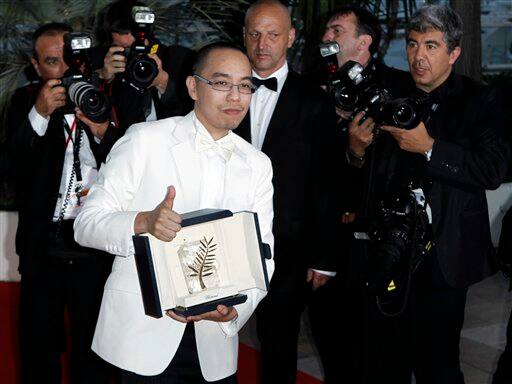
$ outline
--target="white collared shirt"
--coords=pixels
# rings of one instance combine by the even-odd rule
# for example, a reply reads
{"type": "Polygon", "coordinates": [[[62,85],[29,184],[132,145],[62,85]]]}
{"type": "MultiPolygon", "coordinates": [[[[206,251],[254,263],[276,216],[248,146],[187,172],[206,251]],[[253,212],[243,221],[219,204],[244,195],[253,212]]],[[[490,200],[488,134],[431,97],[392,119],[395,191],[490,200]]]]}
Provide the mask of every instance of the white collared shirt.
{"type": "MultiPolygon", "coordinates": [[[[197,179],[201,180],[200,207],[225,209],[224,202],[225,181],[226,171],[226,161],[213,147],[204,151],[199,151],[201,170],[201,174],[197,175],[197,179]]],[[[204,137],[208,140],[214,141],[211,135],[204,126],[197,118],[194,113],[193,120],[196,131],[196,135],[200,135],[204,137]]],[[[232,132],[228,131],[227,135],[216,141],[216,143],[223,143],[232,142],[232,132]]]]}
{"type": "MultiPolygon", "coordinates": [[[[257,149],[261,150],[270,121],[278,100],[279,96],[289,72],[287,62],[285,62],[283,66],[266,78],[273,77],[277,78],[277,92],[270,90],[263,86],[259,87],[252,97],[250,107],[251,135],[251,142],[257,149]]],[[[253,69],[253,76],[257,78],[262,79],[257,73],[253,69]]]]}
{"type": "MultiPolygon", "coordinates": [[[[83,191],[87,191],[96,180],[98,171],[96,161],[91,149],[88,137],[84,132],[82,135],[81,145],[79,154],[82,178],[83,191]]],[[[70,181],[73,164],[73,145],[72,140],[68,141],[69,135],[64,127],[65,142],[63,144],[67,143],[64,156],[64,160],[62,174],[59,189],[59,197],[56,204],[54,212],[53,221],[57,221],[62,209],[70,181]]],[[[76,184],[76,176],[71,184],[71,192],[69,202],[64,213],[64,220],[76,218],[86,199],[85,195],[81,197],[81,204],[78,206],[78,200],[75,192],[76,184]]],[[[45,118],[38,114],[34,106],[27,116],[35,133],[40,136],[44,136],[48,128],[49,118],[45,118]]],[[[74,114],[66,114],[64,117],[69,127],[72,127],[75,118],[74,114]]],[[[75,141],[76,128],[71,135],[75,141]]]]}
{"type": "MultiPolygon", "coordinates": [[[[272,116],[289,71],[287,62],[286,61],[282,67],[267,77],[267,78],[276,77],[278,86],[277,87],[277,93],[263,86],[259,87],[257,91],[252,96],[250,108],[251,134],[251,144],[261,151],[263,145],[266,133],[272,116]]],[[[334,272],[313,269],[320,273],[331,277],[337,274],[334,272]]],[[[257,78],[262,79],[257,73],[253,69],[253,76],[257,78]]]]}

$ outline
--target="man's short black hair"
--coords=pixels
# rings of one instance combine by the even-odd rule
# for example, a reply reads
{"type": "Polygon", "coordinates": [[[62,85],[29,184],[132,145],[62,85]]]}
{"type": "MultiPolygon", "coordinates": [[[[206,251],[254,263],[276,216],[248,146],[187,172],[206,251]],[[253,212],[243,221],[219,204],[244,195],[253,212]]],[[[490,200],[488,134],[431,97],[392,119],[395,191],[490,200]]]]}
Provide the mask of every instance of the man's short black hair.
{"type": "Polygon", "coordinates": [[[205,64],[208,57],[213,51],[221,49],[229,49],[241,52],[244,55],[246,55],[245,51],[239,46],[233,43],[225,41],[218,41],[206,45],[199,49],[196,54],[194,62],[192,68],[194,74],[199,74],[203,69],[205,64]]]}
{"type": "Polygon", "coordinates": [[[54,36],[59,34],[71,32],[73,31],[71,26],[67,24],[58,22],[51,22],[41,26],[34,32],[32,36],[33,52],[33,56],[35,60],[38,60],[37,53],[35,47],[37,41],[40,37],[45,36],[54,36]]]}
{"type": "Polygon", "coordinates": [[[135,6],[147,6],[143,2],[134,0],[118,0],[108,5],[99,12],[96,30],[96,38],[99,43],[103,45],[112,45],[112,32],[123,34],[129,33],[131,31],[132,19],[132,8],[135,6]]]}
{"type": "Polygon", "coordinates": [[[347,15],[354,14],[356,21],[356,32],[358,37],[365,34],[369,35],[372,39],[369,49],[370,54],[372,55],[378,51],[382,33],[382,29],[379,22],[378,18],[368,10],[356,5],[346,5],[336,9],[329,15],[327,20],[330,21],[339,17],[347,15]]]}

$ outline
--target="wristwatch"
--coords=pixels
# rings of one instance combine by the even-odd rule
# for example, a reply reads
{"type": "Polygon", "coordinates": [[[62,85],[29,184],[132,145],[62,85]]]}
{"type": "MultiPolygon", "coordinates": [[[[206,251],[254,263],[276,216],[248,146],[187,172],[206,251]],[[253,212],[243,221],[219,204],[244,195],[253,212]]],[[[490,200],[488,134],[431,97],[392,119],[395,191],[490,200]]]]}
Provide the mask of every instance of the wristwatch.
{"type": "Polygon", "coordinates": [[[432,148],[429,150],[424,152],[424,155],[427,161],[430,161],[432,153],[432,148]]]}

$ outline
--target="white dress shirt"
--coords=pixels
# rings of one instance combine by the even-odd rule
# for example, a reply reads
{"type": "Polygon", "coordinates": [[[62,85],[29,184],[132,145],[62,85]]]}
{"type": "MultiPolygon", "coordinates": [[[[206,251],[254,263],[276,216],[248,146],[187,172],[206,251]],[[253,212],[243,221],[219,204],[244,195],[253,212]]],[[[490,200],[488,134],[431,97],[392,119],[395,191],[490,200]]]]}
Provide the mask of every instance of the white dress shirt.
{"type": "MultiPolygon", "coordinates": [[[[287,63],[286,61],[282,67],[267,77],[267,78],[274,77],[277,79],[277,92],[270,90],[264,86],[260,86],[252,96],[250,108],[251,134],[251,142],[257,149],[261,150],[263,145],[266,133],[272,116],[289,71],[287,63]]],[[[335,276],[336,272],[317,270],[314,271],[330,276],[335,276]]],[[[260,79],[265,79],[261,77],[253,70],[253,76],[260,79]]]]}
{"type": "MultiPolygon", "coordinates": [[[[283,66],[266,78],[275,77],[277,80],[277,92],[270,90],[264,86],[260,86],[253,95],[251,100],[250,109],[251,133],[251,142],[257,149],[261,150],[270,121],[282,89],[289,71],[286,61],[283,66]]],[[[253,71],[253,76],[257,78],[262,79],[257,73],[253,71]]]]}
{"type": "MultiPolygon", "coordinates": [[[[173,210],[179,213],[189,212],[208,207],[201,204],[216,205],[221,198],[224,204],[211,208],[224,208],[236,212],[245,210],[257,212],[262,241],[273,247],[272,224],[272,170],[269,158],[234,133],[214,142],[191,112],[186,116],[133,125],[116,143],[100,170],[97,181],[91,189],[87,201],[74,222],[75,238],[80,245],[100,249],[116,255],[111,273],[106,283],[92,348],[100,357],[117,367],[147,376],[159,374],[167,367],[177,351],[186,325],[165,316],[158,319],[145,315],[135,261],[133,244],[134,222],[138,212],[151,210],[163,201],[168,186],[173,185],[176,189],[173,210]],[[210,147],[219,160],[211,169],[207,163],[210,147]],[[200,180],[211,172],[210,177],[219,183],[201,184],[200,180]],[[211,201],[206,194],[212,194],[211,201]],[[225,142],[232,138],[233,143],[225,142]]],[[[236,320],[223,323],[200,321],[195,324],[196,344],[201,372],[207,381],[219,380],[236,372],[238,344],[237,333],[252,314],[265,292],[257,289],[246,290],[247,302],[236,306],[238,316],[236,320]]],[[[274,268],[273,260],[265,260],[270,278],[274,268]]]]}
{"type": "Polygon", "coordinates": [[[233,132],[229,131],[227,135],[215,141],[194,113],[193,122],[196,129],[196,149],[199,153],[200,159],[201,174],[196,177],[201,180],[200,199],[200,206],[203,207],[224,209],[224,204],[225,179],[226,163],[230,156],[225,155],[226,148],[230,148],[230,152],[235,148],[232,139],[233,132]]]}
{"type": "MultiPolygon", "coordinates": [[[[72,140],[68,141],[69,135],[65,128],[63,128],[67,145],[65,151],[63,167],[59,190],[59,195],[54,212],[53,221],[57,221],[61,212],[69,185],[73,166],[73,140],[75,140],[76,130],[75,128],[72,133],[72,140]]],[[[87,191],[95,181],[98,173],[96,161],[91,149],[88,137],[85,133],[82,133],[81,147],[79,153],[82,177],[82,191],[87,191]]],[[[86,195],[81,196],[81,204],[78,206],[78,200],[75,192],[76,184],[76,176],[72,181],[70,198],[63,216],[64,220],[77,218],[76,217],[86,199],[86,195]]],[[[41,137],[45,135],[48,127],[49,119],[39,115],[33,106],[28,117],[34,131],[41,137]]],[[[64,117],[69,127],[72,127],[75,119],[74,114],[66,114],[64,117]]]]}

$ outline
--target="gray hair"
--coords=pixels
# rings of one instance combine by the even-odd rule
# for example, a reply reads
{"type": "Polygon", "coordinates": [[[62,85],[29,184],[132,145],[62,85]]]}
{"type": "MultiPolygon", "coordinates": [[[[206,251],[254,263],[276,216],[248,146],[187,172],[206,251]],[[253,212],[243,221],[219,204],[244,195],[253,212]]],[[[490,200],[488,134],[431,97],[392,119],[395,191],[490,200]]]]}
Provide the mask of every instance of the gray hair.
{"type": "Polygon", "coordinates": [[[406,37],[408,38],[410,32],[414,31],[422,33],[426,33],[430,30],[436,30],[444,33],[443,39],[447,45],[448,52],[452,52],[461,43],[463,32],[462,28],[463,24],[461,18],[454,10],[447,6],[439,5],[428,5],[416,11],[412,16],[406,28],[406,37]]]}

